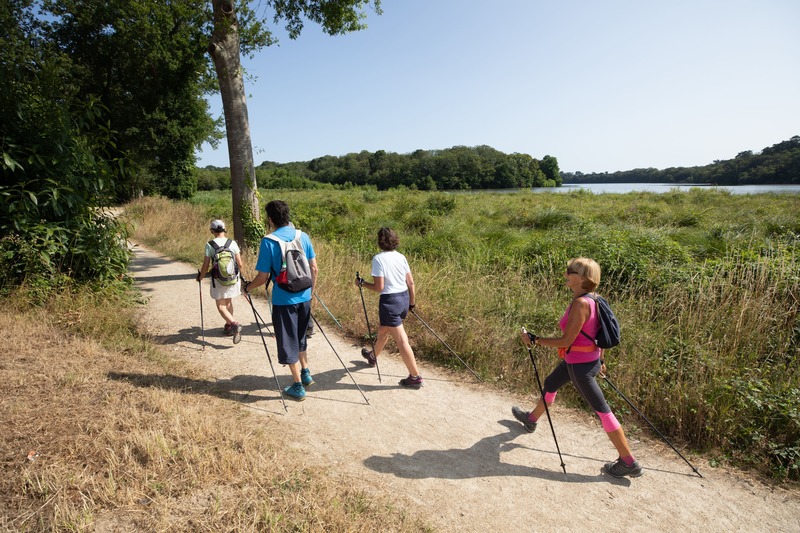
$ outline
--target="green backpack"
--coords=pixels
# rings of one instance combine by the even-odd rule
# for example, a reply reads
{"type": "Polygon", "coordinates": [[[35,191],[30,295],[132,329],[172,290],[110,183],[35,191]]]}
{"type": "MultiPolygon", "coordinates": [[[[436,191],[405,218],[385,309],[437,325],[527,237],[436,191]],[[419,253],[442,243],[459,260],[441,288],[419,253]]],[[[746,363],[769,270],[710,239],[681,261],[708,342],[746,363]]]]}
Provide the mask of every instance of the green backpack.
{"type": "Polygon", "coordinates": [[[214,253],[211,258],[212,287],[217,280],[222,286],[231,286],[236,284],[238,280],[239,272],[234,253],[229,249],[232,243],[232,239],[227,239],[226,243],[221,246],[213,240],[208,242],[214,248],[214,253]]]}

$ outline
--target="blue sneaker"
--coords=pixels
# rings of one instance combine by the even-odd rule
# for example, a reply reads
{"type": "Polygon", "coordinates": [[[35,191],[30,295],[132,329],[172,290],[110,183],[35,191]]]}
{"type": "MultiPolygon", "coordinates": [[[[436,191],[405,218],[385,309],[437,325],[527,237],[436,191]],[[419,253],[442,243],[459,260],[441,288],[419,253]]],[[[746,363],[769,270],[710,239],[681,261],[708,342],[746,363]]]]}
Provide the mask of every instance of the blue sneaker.
{"type": "Polygon", "coordinates": [[[302,368],[301,371],[301,382],[304,387],[307,387],[315,383],[310,372],[310,368],[302,368]]]}
{"type": "Polygon", "coordinates": [[[297,401],[302,401],[305,399],[306,393],[302,383],[299,382],[294,384],[283,389],[284,394],[291,399],[297,401]]]}

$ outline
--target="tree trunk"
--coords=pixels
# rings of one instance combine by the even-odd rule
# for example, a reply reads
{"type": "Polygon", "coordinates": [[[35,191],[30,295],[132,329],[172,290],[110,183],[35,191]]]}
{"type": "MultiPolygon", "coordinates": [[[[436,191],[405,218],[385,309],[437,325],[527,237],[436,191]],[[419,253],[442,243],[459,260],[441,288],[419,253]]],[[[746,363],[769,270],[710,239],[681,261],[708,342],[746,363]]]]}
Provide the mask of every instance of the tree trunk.
{"type": "Polygon", "coordinates": [[[241,246],[248,247],[258,246],[258,242],[248,242],[252,236],[247,235],[243,215],[252,217],[256,220],[260,220],[252,147],[243,78],[240,60],[240,43],[237,20],[232,0],[212,0],[214,19],[214,29],[208,51],[213,60],[219,83],[223,106],[230,163],[234,237],[241,246]]]}

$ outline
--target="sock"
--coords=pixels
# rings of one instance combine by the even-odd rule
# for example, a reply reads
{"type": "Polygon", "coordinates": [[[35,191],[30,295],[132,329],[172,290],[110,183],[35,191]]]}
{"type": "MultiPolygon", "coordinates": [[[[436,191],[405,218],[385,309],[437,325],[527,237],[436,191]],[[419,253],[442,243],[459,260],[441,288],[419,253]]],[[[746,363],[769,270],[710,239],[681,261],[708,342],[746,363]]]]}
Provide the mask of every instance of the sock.
{"type": "Polygon", "coordinates": [[[538,419],[533,416],[533,411],[531,411],[528,416],[528,420],[533,423],[537,423],[538,421],[538,419]]]}
{"type": "Polygon", "coordinates": [[[634,463],[635,459],[632,455],[631,456],[621,457],[621,460],[624,462],[626,466],[630,467],[634,463]]]}

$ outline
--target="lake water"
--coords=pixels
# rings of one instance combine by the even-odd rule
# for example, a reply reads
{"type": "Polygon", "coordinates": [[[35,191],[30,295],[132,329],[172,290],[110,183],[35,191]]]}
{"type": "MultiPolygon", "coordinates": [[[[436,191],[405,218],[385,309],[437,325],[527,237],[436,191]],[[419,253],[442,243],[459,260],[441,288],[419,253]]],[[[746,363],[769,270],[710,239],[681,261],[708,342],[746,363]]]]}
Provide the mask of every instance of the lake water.
{"type": "Polygon", "coordinates": [[[693,185],[659,184],[655,183],[598,183],[594,184],[565,184],[561,187],[553,188],[531,188],[532,192],[541,192],[562,193],[584,189],[596,193],[618,193],[643,192],[664,193],[674,190],[687,191],[693,188],[710,188],[729,191],[733,194],[758,194],[769,193],[800,194],[800,185],[751,185],[729,186],[693,185]]]}

